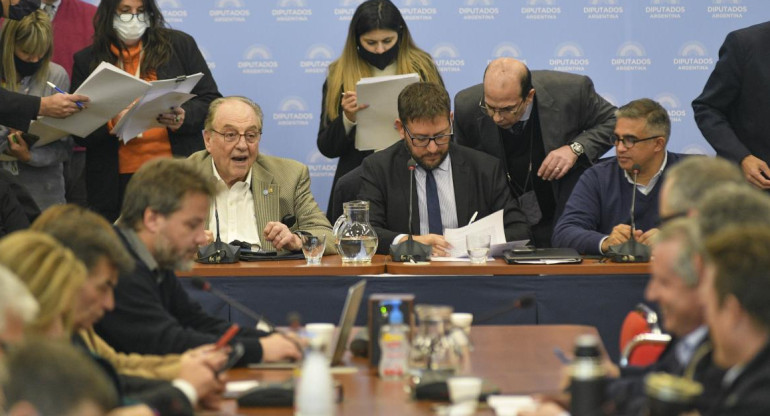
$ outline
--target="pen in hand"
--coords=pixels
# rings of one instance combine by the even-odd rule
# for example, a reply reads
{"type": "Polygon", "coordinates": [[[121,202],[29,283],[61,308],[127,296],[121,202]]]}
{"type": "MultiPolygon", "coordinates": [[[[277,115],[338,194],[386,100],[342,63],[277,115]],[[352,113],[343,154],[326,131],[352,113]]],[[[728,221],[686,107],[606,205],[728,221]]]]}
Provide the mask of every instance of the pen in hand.
{"type": "MultiPolygon", "coordinates": [[[[56,91],[62,94],[67,94],[57,86],[51,82],[49,81],[47,81],[47,85],[52,88],[56,91]]],[[[75,102],[79,109],[83,109],[84,108],[81,102],[79,101],[77,101],[75,102]]]]}
{"type": "Polygon", "coordinates": [[[475,220],[478,214],[478,211],[475,211],[468,224],[469,225],[471,225],[475,220]]]}

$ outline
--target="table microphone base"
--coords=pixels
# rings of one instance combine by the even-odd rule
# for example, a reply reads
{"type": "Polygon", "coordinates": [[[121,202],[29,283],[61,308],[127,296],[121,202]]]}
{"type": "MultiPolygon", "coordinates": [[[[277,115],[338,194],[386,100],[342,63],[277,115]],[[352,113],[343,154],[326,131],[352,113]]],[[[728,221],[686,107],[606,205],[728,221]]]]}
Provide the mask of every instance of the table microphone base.
{"type": "Polygon", "coordinates": [[[390,250],[391,260],[395,262],[411,262],[409,261],[420,262],[430,260],[430,255],[432,248],[432,246],[420,243],[410,237],[407,240],[400,243],[391,245],[390,250]]]}

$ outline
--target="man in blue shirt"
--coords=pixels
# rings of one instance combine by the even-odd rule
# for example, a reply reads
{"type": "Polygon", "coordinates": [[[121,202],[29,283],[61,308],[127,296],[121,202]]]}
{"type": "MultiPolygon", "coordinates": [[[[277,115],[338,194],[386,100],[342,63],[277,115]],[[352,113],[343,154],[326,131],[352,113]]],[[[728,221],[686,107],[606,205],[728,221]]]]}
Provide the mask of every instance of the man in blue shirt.
{"type": "Polygon", "coordinates": [[[682,155],[665,151],[670,136],[671,124],[666,110],[657,102],[645,98],[632,101],[615,111],[617,120],[611,140],[615,147],[617,156],[600,162],[583,173],[569,198],[562,216],[555,225],[552,242],[555,247],[571,247],[585,254],[603,254],[613,245],[621,244],[633,238],[641,243],[649,245],[652,237],[656,233],[659,220],[658,205],[659,184],[666,169],[680,160],[682,155]],[[634,216],[636,229],[632,230],[630,213],[632,192],[636,192],[636,202],[634,216]],[[633,169],[638,164],[638,170],[633,169]]]}

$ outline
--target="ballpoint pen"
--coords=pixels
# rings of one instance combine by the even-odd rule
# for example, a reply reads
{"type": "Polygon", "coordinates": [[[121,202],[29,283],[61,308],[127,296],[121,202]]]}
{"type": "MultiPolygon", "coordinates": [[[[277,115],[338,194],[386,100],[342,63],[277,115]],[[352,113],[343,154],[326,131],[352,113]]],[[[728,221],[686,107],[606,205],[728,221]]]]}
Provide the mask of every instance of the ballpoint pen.
{"type": "MultiPolygon", "coordinates": [[[[65,94],[67,94],[63,91],[57,86],[51,82],[49,81],[47,81],[47,85],[55,90],[60,93],[65,94]]],[[[79,101],[77,101],[75,102],[79,109],[83,109],[84,108],[81,102],[79,101]]]]}
{"type": "Polygon", "coordinates": [[[478,214],[478,211],[475,211],[470,220],[468,224],[469,225],[471,225],[475,220],[478,214]]]}

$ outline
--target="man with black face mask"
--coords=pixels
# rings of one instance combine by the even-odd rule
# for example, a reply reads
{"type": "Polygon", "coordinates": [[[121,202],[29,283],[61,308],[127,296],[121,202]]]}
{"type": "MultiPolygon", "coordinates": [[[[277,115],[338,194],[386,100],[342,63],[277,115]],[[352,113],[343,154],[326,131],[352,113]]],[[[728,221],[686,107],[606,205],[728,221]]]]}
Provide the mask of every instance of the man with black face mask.
{"type": "MultiPolygon", "coordinates": [[[[44,98],[15,93],[0,87],[0,124],[20,130],[26,131],[31,121],[39,115],[60,118],[68,117],[79,110],[77,102],[85,103],[89,101],[88,97],[80,95],[62,94],[55,94],[44,98]]],[[[0,0],[2,4],[2,13],[0,17],[6,17],[13,20],[18,20],[38,9],[40,5],[40,0],[0,0]]]]}

